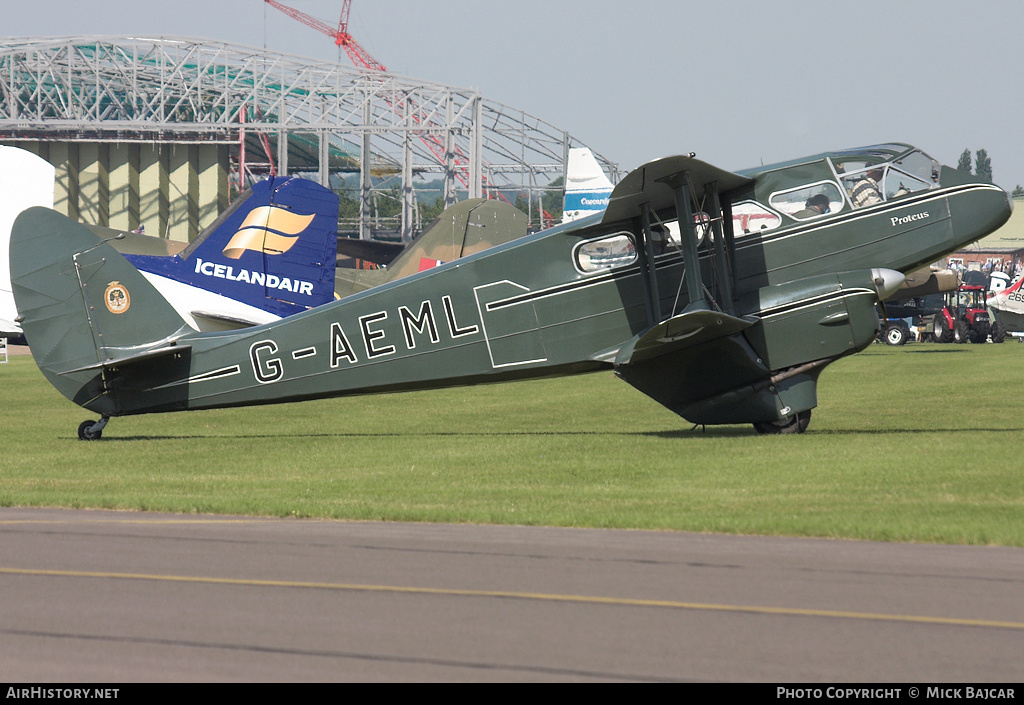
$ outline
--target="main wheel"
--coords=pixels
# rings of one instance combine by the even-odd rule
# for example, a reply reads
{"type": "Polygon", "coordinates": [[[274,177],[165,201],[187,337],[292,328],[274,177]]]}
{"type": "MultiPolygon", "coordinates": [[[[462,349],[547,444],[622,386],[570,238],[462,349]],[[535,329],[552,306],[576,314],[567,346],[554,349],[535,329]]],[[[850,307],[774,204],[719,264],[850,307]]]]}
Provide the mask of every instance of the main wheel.
{"type": "Polygon", "coordinates": [[[97,440],[101,438],[102,434],[102,430],[96,431],[94,432],[90,430],[97,422],[90,420],[88,420],[81,423],[78,428],[78,436],[80,440],[97,440]]]}
{"type": "Polygon", "coordinates": [[[807,410],[781,420],[772,422],[761,422],[752,424],[759,434],[766,435],[804,433],[809,425],[811,415],[811,411],[807,410]]]}

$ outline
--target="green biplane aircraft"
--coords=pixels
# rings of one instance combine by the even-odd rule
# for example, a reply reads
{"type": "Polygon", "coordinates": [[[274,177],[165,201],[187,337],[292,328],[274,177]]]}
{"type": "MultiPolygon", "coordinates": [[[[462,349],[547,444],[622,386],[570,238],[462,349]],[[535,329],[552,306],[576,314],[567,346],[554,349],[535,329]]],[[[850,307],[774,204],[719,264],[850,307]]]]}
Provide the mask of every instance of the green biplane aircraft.
{"type": "Polygon", "coordinates": [[[815,382],[826,365],[871,344],[879,327],[876,303],[892,295],[911,271],[992,232],[1008,219],[1012,207],[1005,191],[942,165],[910,145],[889,144],[824,154],[732,174],[685,155],[643,164],[616,185],[605,212],[552,228],[357,293],[270,324],[228,332],[199,333],[191,329],[128,262],[86,228],[42,207],[26,210],[14,224],[10,258],[14,293],[28,342],[43,373],[65,396],[102,417],[81,423],[79,438],[97,439],[111,416],[297,401],[323,397],[471,384],[614,369],[622,379],[694,424],[752,423],[760,433],[803,432],[817,403],[815,382]]]}

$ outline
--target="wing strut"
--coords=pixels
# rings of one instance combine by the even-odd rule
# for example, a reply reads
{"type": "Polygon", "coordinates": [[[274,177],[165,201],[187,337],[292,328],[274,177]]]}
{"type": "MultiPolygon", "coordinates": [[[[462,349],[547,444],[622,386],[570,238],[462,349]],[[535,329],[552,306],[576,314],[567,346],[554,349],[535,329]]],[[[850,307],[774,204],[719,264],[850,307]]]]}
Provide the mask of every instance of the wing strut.
{"type": "MultiPolygon", "coordinates": [[[[685,282],[687,289],[688,302],[683,311],[716,309],[729,314],[733,314],[732,270],[726,248],[727,244],[723,226],[724,219],[717,180],[702,184],[703,204],[697,199],[698,190],[694,186],[689,170],[669,176],[663,180],[673,191],[684,259],[684,269],[683,278],[680,282],[680,293],[685,282]],[[710,252],[718,301],[704,283],[700,267],[698,225],[691,204],[699,204],[701,213],[700,225],[710,242],[706,245],[710,252]]],[[[673,305],[673,315],[678,312],[673,305]]],[[[729,242],[729,251],[733,250],[729,242]]]]}
{"type": "MultiPolygon", "coordinates": [[[[705,184],[705,195],[710,197],[709,207],[713,237],[715,273],[720,286],[719,297],[724,307],[724,311],[730,315],[734,314],[732,283],[733,271],[726,256],[726,244],[723,232],[724,215],[719,196],[718,181],[705,184]]],[[[728,250],[732,253],[732,245],[730,241],[728,250]]]]}
{"type": "MultiPolygon", "coordinates": [[[[687,156],[673,156],[649,162],[627,174],[613,190],[601,223],[610,224],[635,220],[639,214],[642,222],[637,247],[648,319],[653,324],[662,320],[653,252],[652,220],[660,221],[674,209],[680,232],[683,272],[676,297],[677,302],[681,299],[684,283],[687,288],[687,303],[682,312],[714,309],[729,314],[735,309],[733,298],[735,257],[731,222],[725,221],[719,193],[731,194],[751,185],[754,180],[718,168],[696,159],[692,153],[687,156]],[[701,230],[709,232],[705,247],[713,292],[704,284],[700,262],[700,241],[694,220],[694,209],[699,210],[701,230]]],[[[680,313],[674,304],[669,317],[680,313]]],[[[726,198],[725,210],[730,209],[726,198]]]]}
{"type": "Polygon", "coordinates": [[[693,191],[689,171],[685,171],[666,177],[662,181],[671,188],[673,192],[684,260],[684,274],[680,286],[686,283],[688,303],[682,312],[694,310],[708,310],[709,308],[704,296],[705,291],[701,275],[698,250],[698,244],[690,195],[693,191]]]}
{"type": "Polygon", "coordinates": [[[652,326],[661,320],[660,300],[652,244],[652,233],[650,211],[650,204],[646,202],[640,205],[641,213],[642,228],[641,237],[642,241],[637,248],[642,282],[645,294],[645,306],[648,316],[648,325],[652,326]]]}

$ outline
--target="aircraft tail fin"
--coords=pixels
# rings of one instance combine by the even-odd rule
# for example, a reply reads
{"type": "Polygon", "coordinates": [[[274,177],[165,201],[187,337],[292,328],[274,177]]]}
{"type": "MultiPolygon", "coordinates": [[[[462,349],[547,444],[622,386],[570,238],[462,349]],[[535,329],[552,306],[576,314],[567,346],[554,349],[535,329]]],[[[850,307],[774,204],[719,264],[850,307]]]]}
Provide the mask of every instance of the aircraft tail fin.
{"type": "MultiPolygon", "coordinates": [[[[176,346],[179,338],[195,332],[132,264],[87,228],[47,208],[33,207],[20,214],[13,225],[10,248],[10,264],[14,297],[29,346],[40,369],[66,397],[84,406],[105,392],[100,368],[116,365],[176,346]]],[[[104,414],[117,414],[117,409],[93,405],[89,406],[104,414]]]]}
{"type": "Polygon", "coordinates": [[[524,236],[527,232],[527,216],[512,205],[497,200],[469,199],[458,203],[445,210],[431,226],[388,265],[383,281],[398,279],[524,236]]]}
{"type": "Polygon", "coordinates": [[[563,222],[569,222],[606,210],[614,186],[604,173],[591,151],[586,148],[571,148],[569,152],[567,169],[565,197],[563,209],[563,222]]]}
{"type": "Polygon", "coordinates": [[[338,196],[315,182],[296,177],[273,177],[254,185],[183,251],[174,256],[125,255],[137,268],[155,275],[210,291],[279,316],[284,316],[333,301],[337,235],[338,196]]]}

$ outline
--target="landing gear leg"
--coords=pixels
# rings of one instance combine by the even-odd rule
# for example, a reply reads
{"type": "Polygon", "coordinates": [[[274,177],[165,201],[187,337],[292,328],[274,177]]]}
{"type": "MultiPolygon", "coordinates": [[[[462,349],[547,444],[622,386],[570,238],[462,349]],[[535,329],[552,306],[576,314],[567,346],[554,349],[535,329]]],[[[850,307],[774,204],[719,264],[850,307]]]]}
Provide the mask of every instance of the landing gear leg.
{"type": "Polygon", "coordinates": [[[754,423],[753,425],[759,434],[766,434],[768,435],[801,433],[805,432],[809,424],[811,416],[811,411],[807,410],[781,420],[773,422],[768,422],[754,423]]]}
{"type": "Polygon", "coordinates": [[[84,421],[78,426],[78,436],[80,440],[97,440],[101,438],[102,432],[109,420],[109,416],[103,416],[100,420],[94,422],[90,420],[84,421]]]}

